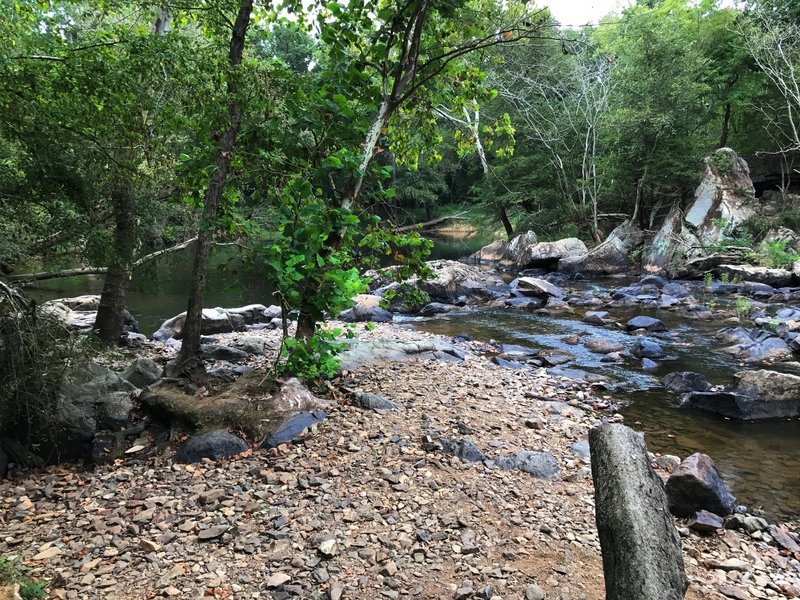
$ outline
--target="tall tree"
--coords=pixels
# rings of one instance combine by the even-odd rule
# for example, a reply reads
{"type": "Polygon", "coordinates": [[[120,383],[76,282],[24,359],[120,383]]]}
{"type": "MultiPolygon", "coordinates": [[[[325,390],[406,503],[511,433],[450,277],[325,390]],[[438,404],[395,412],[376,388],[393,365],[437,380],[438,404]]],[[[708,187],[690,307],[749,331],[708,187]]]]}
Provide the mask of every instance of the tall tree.
{"type": "Polygon", "coordinates": [[[229,49],[229,69],[226,82],[228,115],[227,122],[220,133],[214,167],[210,175],[203,205],[202,221],[195,245],[193,265],[186,319],[181,350],[177,360],[179,368],[196,360],[200,352],[200,345],[204,291],[214,230],[213,224],[219,216],[220,204],[228,179],[230,164],[242,118],[243,108],[239,97],[240,85],[238,72],[242,61],[248,28],[250,24],[253,7],[253,0],[241,0],[238,12],[232,27],[229,49]]]}

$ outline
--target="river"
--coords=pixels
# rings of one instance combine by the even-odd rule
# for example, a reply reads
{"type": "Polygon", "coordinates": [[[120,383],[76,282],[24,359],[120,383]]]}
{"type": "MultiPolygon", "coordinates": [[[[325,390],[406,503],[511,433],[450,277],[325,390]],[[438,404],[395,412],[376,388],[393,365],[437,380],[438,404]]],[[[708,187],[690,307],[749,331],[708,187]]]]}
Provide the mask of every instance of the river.
{"type": "MultiPolygon", "coordinates": [[[[621,321],[636,314],[650,314],[663,320],[671,330],[666,338],[658,339],[669,355],[654,371],[643,372],[635,361],[611,366],[599,361],[600,356],[562,342],[562,337],[573,333],[582,337],[594,335],[630,342],[631,337],[624,333],[583,323],[576,318],[544,316],[521,311],[490,309],[486,308],[413,323],[421,329],[446,335],[467,332],[477,339],[520,344],[546,349],[560,348],[574,354],[577,360],[569,365],[604,374],[627,385],[626,392],[612,394],[613,399],[625,405],[622,411],[628,425],[645,432],[650,450],[684,457],[698,450],[711,456],[740,503],[773,518],[792,519],[800,515],[800,421],[745,424],[697,412],[689,412],[676,408],[674,399],[659,386],[659,379],[670,372],[688,370],[703,373],[712,384],[728,384],[740,367],[733,358],[721,352],[712,337],[722,324],[686,321],[669,312],[640,310],[616,311],[613,316],[621,321]]],[[[150,266],[136,272],[129,297],[129,309],[139,322],[141,331],[149,335],[165,320],[185,310],[190,274],[190,257],[186,252],[165,256],[150,266]]],[[[257,302],[271,305],[273,291],[264,279],[244,268],[234,252],[224,251],[214,255],[206,292],[206,305],[229,307],[257,302]]],[[[31,293],[39,300],[101,292],[102,276],[42,281],[31,293]]],[[[438,238],[432,258],[454,259],[475,251],[488,241],[483,235],[461,238],[438,238]]],[[[609,285],[620,286],[618,280],[609,285]]]]}

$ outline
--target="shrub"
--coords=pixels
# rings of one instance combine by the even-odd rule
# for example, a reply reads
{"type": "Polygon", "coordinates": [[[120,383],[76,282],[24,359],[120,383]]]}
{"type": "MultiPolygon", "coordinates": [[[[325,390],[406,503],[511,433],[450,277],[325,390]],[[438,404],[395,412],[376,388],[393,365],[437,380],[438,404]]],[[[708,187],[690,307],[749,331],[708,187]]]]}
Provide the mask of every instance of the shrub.
{"type": "Polygon", "coordinates": [[[758,263],[769,268],[791,268],[794,263],[800,259],[800,255],[792,251],[786,249],[787,241],[783,240],[768,241],[764,240],[759,246],[755,258],[758,263]]]}
{"type": "Polygon", "coordinates": [[[19,585],[19,596],[24,600],[37,600],[46,597],[45,585],[40,582],[33,581],[25,569],[17,563],[4,557],[0,556],[0,586],[10,585],[15,583],[19,585]]]}
{"type": "Polygon", "coordinates": [[[29,300],[20,292],[0,282],[0,422],[3,432],[8,433],[36,453],[36,445],[54,441],[59,431],[57,416],[58,393],[66,367],[79,361],[81,353],[86,355],[85,348],[77,348],[80,341],[78,336],[69,332],[61,321],[38,310],[35,304],[29,300]]]}

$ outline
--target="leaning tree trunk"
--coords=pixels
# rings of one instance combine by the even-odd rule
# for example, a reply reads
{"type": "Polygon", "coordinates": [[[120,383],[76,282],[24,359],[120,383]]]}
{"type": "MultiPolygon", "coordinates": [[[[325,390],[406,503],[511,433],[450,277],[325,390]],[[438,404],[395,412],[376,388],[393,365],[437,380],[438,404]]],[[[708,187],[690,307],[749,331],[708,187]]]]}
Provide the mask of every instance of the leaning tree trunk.
{"type": "Polygon", "coordinates": [[[719,145],[720,148],[727,146],[728,141],[729,131],[731,116],[731,102],[726,102],[724,110],[721,135],[719,145]]]}
{"type": "Polygon", "coordinates": [[[107,270],[94,327],[104,345],[112,345],[120,343],[124,325],[124,314],[131,274],[131,266],[136,243],[136,233],[134,211],[134,201],[132,191],[128,185],[120,185],[114,190],[112,199],[115,223],[113,246],[113,254],[107,270]]]}
{"type": "Polygon", "coordinates": [[[204,295],[210,250],[213,239],[213,223],[218,216],[220,203],[227,181],[231,158],[241,121],[241,108],[236,97],[239,88],[236,71],[242,60],[247,30],[251,19],[253,0],[242,0],[233,28],[229,53],[229,62],[231,69],[227,82],[228,110],[228,122],[219,139],[215,167],[210,179],[205,198],[201,226],[196,243],[186,320],[183,332],[182,346],[177,362],[179,366],[199,356],[204,295]]]}

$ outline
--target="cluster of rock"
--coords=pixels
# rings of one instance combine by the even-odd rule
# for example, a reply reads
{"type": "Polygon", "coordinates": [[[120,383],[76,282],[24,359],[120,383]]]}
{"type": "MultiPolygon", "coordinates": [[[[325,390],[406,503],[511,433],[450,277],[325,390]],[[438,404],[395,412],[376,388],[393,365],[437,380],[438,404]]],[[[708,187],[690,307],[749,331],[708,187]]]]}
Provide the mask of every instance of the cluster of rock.
{"type": "MultiPolygon", "coordinates": [[[[654,235],[648,235],[628,219],[616,227],[603,242],[589,250],[580,240],[569,238],[552,242],[539,242],[534,232],[529,231],[509,241],[496,241],[465,259],[469,263],[507,270],[541,269],[589,276],[630,273],[634,267],[673,278],[701,278],[707,273],[730,280],[739,280],[765,284],[778,288],[800,284],[800,260],[788,269],[748,265],[746,253],[750,248],[729,248],[721,253],[716,249],[731,246],[730,241],[742,224],[758,214],[763,214],[769,203],[767,196],[756,198],[747,163],[730,148],[721,148],[706,160],[704,175],[695,192],[693,202],[685,210],[676,202],[654,235]]],[[[767,233],[764,242],[781,242],[787,251],[800,253],[800,235],[784,227],[780,227],[767,233]]]]}
{"type": "MultiPolygon", "coordinates": [[[[0,542],[0,554],[17,556],[40,577],[50,581],[49,591],[56,599],[98,595],[121,600],[132,596],[179,597],[307,598],[318,600],[409,597],[477,599],[603,598],[603,582],[586,436],[608,413],[594,410],[605,401],[580,383],[540,371],[513,371],[499,368],[471,352],[458,362],[412,360],[362,365],[335,382],[352,400],[331,407],[328,420],[317,424],[316,434],[255,453],[241,440],[222,431],[194,437],[174,454],[143,434],[116,465],[101,465],[92,473],[51,470],[0,483],[0,502],[9,519],[0,542]],[[558,477],[534,472],[544,467],[558,470],[558,477]],[[238,456],[215,463],[207,458],[223,454],[238,456]]],[[[800,592],[797,560],[777,550],[797,542],[796,531],[766,524],[751,515],[733,514],[727,524],[741,523],[739,529],[716,529],[712,534],[682,527],[690,599],[720,598],[727,592],[767,599],[800,592]]],[[[421,333],[392,328],[390,334],[406,345],[420,341],[421,333]]],[[[649,456],[661,471],[678,466],[677,458],[649,456]]],[[[381,326],[364,336],[375,341],[389,336],[390,326],[381,326]]],[[[688,484],[669,486],[687,494],[688,484]]],[[[462,349],[478,348],[477,343],[463,343],[462,349]]],[[[690,492],[696,504],[703,494],[690,492]]]]}
{"type": "MultiPolygon", "coordinates": [[[[94,326],[100,301],[100,295],[85,295],[76,297],[56,299],[45,302],[39,307],[41,313],[59,320],[70,329],[85,333],[90,332],[94,326]]],[[[126,308],[123,319],[123,332],[131,334],[137,334],[139,330],[137,321],[126,308]]]]}
{"type": "Polygon", "coordinates": [[[672,373],[665,378],[664,384],[667,389],[679,395],[681,406],[714,413],[729,418],[745,421],[753,421],[794,418],[800,417],[800,376],[764,369],[735,373],[736,383],[730,390],[721,389],[718,385],[714,389],[702,375],[690,372],[672,373]]]}

